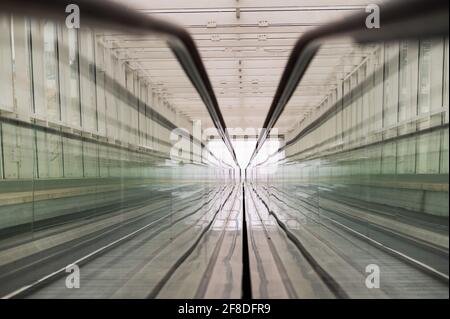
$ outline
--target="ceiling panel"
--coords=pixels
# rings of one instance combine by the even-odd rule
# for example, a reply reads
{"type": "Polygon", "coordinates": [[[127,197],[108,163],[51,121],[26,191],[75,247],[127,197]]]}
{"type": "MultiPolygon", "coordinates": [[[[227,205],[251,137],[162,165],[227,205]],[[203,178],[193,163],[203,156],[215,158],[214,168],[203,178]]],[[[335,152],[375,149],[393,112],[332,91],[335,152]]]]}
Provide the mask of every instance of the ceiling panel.
{"type": "MultiPolygon", "coordinates": [[[[120,1],[146,14],[179,24],[187,28],[193,37],[198,47],[212,83],[226,123],[228,127],[261,127],[273,97],[290,52],[299,36],[315,27],[363,9],[369,3],[374,2],[369,0],[304,0],[300,1],[288,0],[279,1],[267,0],[218,0],[212,1],[198,0],[194,1],[174,0],[157,1],[135,0],[120,1]]],[[[201,111],[202,105],[190,84],[186,82],[177,62],[169,54],[164,43],[152,36],[135,36],[112,34],[104,38],[117,50],[119,57],[144,73],[173,107],[194,120],[202,120],[204,128],[211,123],[201,111]]],[[[333,41],[322,48],[319,55],[311,65],[301,87],[295,92],[285,118],[281,118],[277,126],[283,133],[291,128],[320,103],[336,82],[352,69],[367,53],[341,41],[333,41]]]]}

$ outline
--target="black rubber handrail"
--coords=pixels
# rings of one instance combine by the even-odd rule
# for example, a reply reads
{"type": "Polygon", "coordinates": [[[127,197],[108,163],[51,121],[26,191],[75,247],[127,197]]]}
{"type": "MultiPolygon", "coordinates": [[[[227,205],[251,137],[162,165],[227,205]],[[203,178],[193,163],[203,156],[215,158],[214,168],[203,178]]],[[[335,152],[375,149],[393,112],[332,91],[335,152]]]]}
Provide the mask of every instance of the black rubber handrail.
{"type": "Polygon", "coordinates": [[[183,69],[202,99],[214,124],[231,155],[237,167],[239,167],[235,152],[228,134],[227,129],[212,86],[198,50],[191,35],[183,27],[142,14],[125,6],[106,0],[98,1],[80,0],[0,0],[0,11],[27,17],[38,17],[64,22],[66,18],[66,7],[70,4],[77,4],[80,9],[81,26],[86,25],[142,35],[150,33],[156,33],[165,37],[168,45],[175,55],[183,69]]]}
{"type": "Polygon", "coordinates": [[[367,28],[365,23],[369,13],[363,12],[358,13],[341,20],[321,26],[305,33],[296,43],[290,55],[263,125],[263,129],[247,166],[249,167],[269,135],[271,130],[277,122],[301,80],[311,62],[321,45],[331,38],[347,36],[357,43],[362,44],[385,41],[389,41],[448,35],[449,29],[449,0],[391,0],[391,2],[380,5],[380,28],[367,28]]]}

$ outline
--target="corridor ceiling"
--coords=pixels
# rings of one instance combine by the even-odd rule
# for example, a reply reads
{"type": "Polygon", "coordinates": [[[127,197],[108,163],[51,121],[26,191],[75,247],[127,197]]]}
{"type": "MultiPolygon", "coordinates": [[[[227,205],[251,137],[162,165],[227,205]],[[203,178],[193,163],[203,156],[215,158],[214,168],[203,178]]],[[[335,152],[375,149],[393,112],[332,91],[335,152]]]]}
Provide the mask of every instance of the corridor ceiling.
{"type": "MultiPolygon", "coordinates": [[[[288,57],[297,39],[308,30],[364,9],[372,0],[278,0],[198,0],[194,1],[178,0],[122,0],[120,2],[143,13],[184,26],[192,35],[198,47],[210,78],[227,126],[231,128],[260,128],[270,106],[288,57]]],[[[121,54],[122,59],[128,60],[131,67],[140,71],[142,75],[158,88],[154,89],[176,110],[194,120],[201,120],[203,128],[212,127],[208,114],[195,91],[164,42],[152,36],[115,35],[104,39],[121,54]]],[[[282,135],[289,130],[321,102],[340,79],[364,58],[365,52],[347,43],[336,42],[325,45],[308,70],[311,76],[294,95],[287,110],[276,126],[282,135]]]]}

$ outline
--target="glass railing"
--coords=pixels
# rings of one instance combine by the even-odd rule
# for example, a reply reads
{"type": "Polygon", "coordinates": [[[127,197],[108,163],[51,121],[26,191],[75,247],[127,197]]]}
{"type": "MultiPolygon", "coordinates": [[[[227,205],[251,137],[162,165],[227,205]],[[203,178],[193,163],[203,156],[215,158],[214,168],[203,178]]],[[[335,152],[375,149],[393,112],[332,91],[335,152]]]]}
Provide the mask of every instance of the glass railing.
{"type": "MultiPolygon", "coordinates": [[[[72,28],[57,18],[31,17],[4,13],[0,18],[2,32],[0,39],[0,235],[0,296],[24,297],[22,287],[32,286],[48,273],[63,274],[65,266],[77,260],[81,263],[89,256],[114,248],[115,244],[136,237],[150,254],[158,250],[163,257],[154,259],[153,263],[166,263],[165,271],[155,272],[154,282],[162,279],[169,268],[211,224],[219,207],[223,207],[239,178],[231,155],[227,161],[211,152],[204,122],[210,123],[222,118],[209,108],[214,105],[214,92],[209,90],[202,65],[192,63],[198,53],[194,47],[184,47],[176,32],[136,32],[85,23],[79,28],[72,28]]],[[[133,292],[123,294],[119,291],[134,274],[133,267],[125,267],[101,294],[87,284],[81,293],[93,293],[95,297],[132,296],[133,292]]],[[[153,292],[151,286],[136,297],[146,297],[153,292]]],[[[227,149],[222,138],[213,141],[221,144],[222,149],[227,149]]],[[[171,30],[172,26],[161,23],[156,25],[171,30]]]]}
{"type": "Polygon", "coordinates": [[[287,235],[322,266],[321,271],[346,293],[340,297],[363,298],[448,298],[449,246],[448,166],[449,120],[449,63],[448,18],[438,9],[449,5],[438,1],[428,3],[416,1],[406,16],[402,1],[393,2],[380,9],[387,18],[378,30],[364,28],[365,15],[360,15],[318,28],[299,39],[288,62],[265,123],[266,135],[261,135],[247,170],[249,186],[287,235]],[[284,145],[268,156],[263,156],[264,141],[273,128],[285,132],[284,145]],[[365,278],[375,272],[381,280],[376,283],[365,278]]]}
{"type": "MultiPolygon", "coordinates": [[[[305,231],[322,240],[338,258],[329,264],[329,270],[338,282],[347,282],[349,292],[362,297],[376,297],[384,294],[391,297],[448,297],[448,211],[448,143],[449,139],[448,116],[449,38],[438,38],[358,45],[345,40],[330,41],[318,50],[279,119],[279,123],[289,123],[291,128],[286,135],[285,145],[268,157],[256,156],[253,167],[248,169],[254,189],[264,198],[269,207],[301,240],[305,231]],[[351,288],[349,284],[365,274],[365,266],[375,264],[380,268],[386,291],[351,288]],[[399,273],[396,258],[411,263],[422,271],[405,279],[403,273],[399,273]],[[344,270],[350,265],[358,274],[352,280],[344,270]],[[431,282],[425,290],[424,285],[431,282]]],[[[317,255],[323,254],[319,244],[309,252],[317,251],[317,255]]]]}

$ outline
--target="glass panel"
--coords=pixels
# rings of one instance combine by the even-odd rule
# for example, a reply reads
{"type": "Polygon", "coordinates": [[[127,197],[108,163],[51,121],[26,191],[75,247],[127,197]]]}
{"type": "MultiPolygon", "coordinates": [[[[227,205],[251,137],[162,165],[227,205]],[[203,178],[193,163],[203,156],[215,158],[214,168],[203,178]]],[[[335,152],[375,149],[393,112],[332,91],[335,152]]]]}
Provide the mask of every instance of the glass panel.
{"type": "MultiPolygon", "coordinates": [[[[217,136],[204,103],[162,36],[130,34],[90,27],[71,29],[63,24],[52,21],[1,16],[0,55],[1,84],[0,141],[0,296],[10,294],[92,253],[100,258],[81,266],[83,285],[75,291],[66,287],[64,278],[56,276],[46,289],[32,292],[29,297],[53,298],[100,297],[134,297],[145,298],[151,295],[178,294],[173,281],[168,282],[164,290],[158,291],[159,284],[184,253],[197,245],[196,239],[209,229],[223,228],[223,220],[240,213],[238,198],[241,194],[230,158],[212,153],[209,144],[211,135],[217,136]],[[97,273],[100,266],[109,268],[108,272],[97,273]]],[[[219,238],[215,237],[195,250],[202,262],[192,269],[187,263],[183,271],[205,272],[215,244],[219,238]]],[[[214,143],[225,149],[222,141],[215,138],[214,143]]]]}
{"type": "Polygon", "coordinates": [[[13,59],[12,55],[11,38],[11,20],[9,16],[0,13],[0,28],[5,31],[1,33],[0,38],[0,71],[2,75],[2,80],[0,83],[0,93],[1,97],[0,104],[0,110],[9,111],[14,111],[13,96],[13,59]]]}
{"type": "Polygon", "coordinates": [[[448,127],[445,123],[449,108],[442,105],[443,97],[448,95],[448,79],[443,75],[446,58],[445,47],[448,40],[436,39],[375,44],[360,46],[342,39],[330,41],[323,45],[311,63],[278,122],[285,124],[288,118],[296,117],[300,119],[300,125],[289,127],[277,125],[277,129],[286,131],[285,146],[280,149],[287,155],[273,162],[279,151],[260,159],[260,165],[255,164],[250,174],[255,192],[261,196],[277,219],[298,239],[326,272],[352,297],[362,298],[395,297],[448,297],[448,285],[444,282],[448,272],[448,127]],[[367,269],[371,264],[379,267],[384,282],[379,290],[367,288],[365,281],[367,269]],[[307,89],[320,71],[328,75],[315,90],[307,89]],[[404,255],[414,260],[413,266],[404,262],[404,255]],[[424,273],[423,264],[429,269],[424,273]]]}

